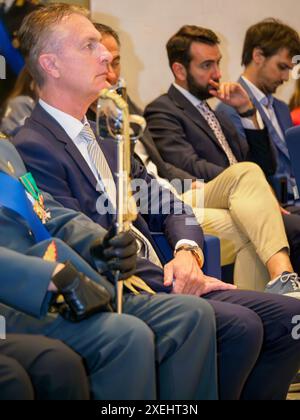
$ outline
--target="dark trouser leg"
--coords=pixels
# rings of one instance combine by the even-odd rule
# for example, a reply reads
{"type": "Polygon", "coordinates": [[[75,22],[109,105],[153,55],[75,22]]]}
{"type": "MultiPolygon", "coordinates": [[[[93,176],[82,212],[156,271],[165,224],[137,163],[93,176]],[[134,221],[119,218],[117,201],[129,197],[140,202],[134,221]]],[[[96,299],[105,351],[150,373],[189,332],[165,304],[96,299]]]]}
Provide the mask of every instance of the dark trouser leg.
{"type": "Polygon", "coordinates": [[[101,313],[77,324],[71,323],[61,319],[48,330],[48,336],[62,340],[83,357],[85,361],[90,381],[93,398],[97,400],[156,400],[155,354],[154,349],[154,338],[152,332],[140,319],[127,315],[120,315],[109,313],[101,313]]]}
{"type": "Polygon", "coordinates": [[[216,315],[217,329],[218,357],[219,387],[220,400],[239,400],[247,379],[253,368],[259,356],[261,349],[263,337],[263,328],[259,317],[251,310],[224,302],[219,302],[213,298],[208,298],[208,302],[212,305],[216,315]]]}
{"type": "Polygon", "coordinates": [[[4,341],[2,351],[11,357],[15,358],[18,362],[26,371],[34,388],[35,398],[39,400],[85,400],[89,399],[89,386],[87,376],[81,358],[75,353],[61,342],[41,336],[17,335],[9,335],[7,340],[4,341]]]}
{"type": "Polygon", "coordinates": [[[0,358],[0,400],[4,401],[19,400],[34,400],[34,393],[32,385],[30,379],[28,375],[22,366],[15,360],[11,358],[4,356],[1,353],[0,358]]]}
{"type": "Polygon", "coordinates": [[[215,319],[213,311],[209,304],[202,299],[191,296],[158,294],[152,297],[143,295],[136,297],[129,295],[125,296],[124,310],[144,320],[154,333],[156,348],[156,361],[158,366],[159,398],[163,400],[213,400],[217,398],[216,348],[216,342],[215,319]]]}
{"type": "MultiPolygon", "coordinates": [[[[211,292],[206,298],[215,307],[215,301],[232,304],[232,314],[236,314],[236,318],[240,318],[240,310],[247,308],[257,317],[259,317],[263,330],[263,341],[260,353],[256,361],[255,365],[247,379],[240,398],[247,400],[277,400],[285,399],[290,384],[300,365],[300,340],[295,340],[292,335],[292,331],[295,326],[292,322],[294,317],[300,314],[300,302],[296,299],[286,297],[278,295],[274,295],[255,292],[240,291],[211,292]]],[[[221,388],[226,386],[226,378],[230,373],[225,374],[221,373],[229,369],[223,364],[228,362],[228,346],[224,356],[221,352],[225,349],[221,347],[220,354],[221,388]]],[[[232,372],[235,373],[236,359],[232,358],[230,364],[232,372]]],[[[243,319],[244,327],[248,329],[248,324],[247,319],[243,319]]],[[[231,328],[231,324],[225,325],[225,331],[231,328]]],[[[245,356],[241,353],[237,358],[245,356]]],[[[218,319],[217,315],[217,325],[219,332],[218,319]]]]}

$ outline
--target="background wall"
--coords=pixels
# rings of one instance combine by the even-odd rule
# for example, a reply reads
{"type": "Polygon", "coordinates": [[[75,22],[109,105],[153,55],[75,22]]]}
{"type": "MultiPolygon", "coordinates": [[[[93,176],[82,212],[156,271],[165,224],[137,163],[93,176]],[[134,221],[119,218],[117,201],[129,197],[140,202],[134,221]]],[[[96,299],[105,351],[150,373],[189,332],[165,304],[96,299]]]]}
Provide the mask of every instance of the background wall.
{"type": "MultiPolygon", "coordinates": [[[[223,75],[223,80],[235,80],[241,72],[240,59],[244,36],[246,31],[249,26],[267,17],[274,17],[279,18],[299,30],[300,0],[254,0],[250,1],[240,0],[114,0],[105,1],[90,0],[94,19],[112,26],[119,32],[122,44],[122,54],[123,76],[126,78],[131,95],[142,107],[160,94],[166,91],[172,79],[166,58],[165,45],[168,39],[184,24],[194,24],[211,28],[217,32],[222,41],[221,47],[224,57],[222,65],[223,75]]],[[[278,92],[279,96],[287,101],[293,89],[292,81],[278,92]]]]}

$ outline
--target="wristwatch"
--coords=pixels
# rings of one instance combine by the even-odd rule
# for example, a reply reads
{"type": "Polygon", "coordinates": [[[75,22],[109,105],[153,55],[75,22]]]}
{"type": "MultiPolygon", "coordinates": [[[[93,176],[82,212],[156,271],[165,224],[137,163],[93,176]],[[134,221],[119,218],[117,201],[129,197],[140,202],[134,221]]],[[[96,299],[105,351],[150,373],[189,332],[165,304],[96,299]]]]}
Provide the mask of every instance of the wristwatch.
{"type": "Polygon", "coordinates": [[[191,252],[197,261],[197,262],[199,266],[201,270],[202,268],[205,260],[203,252],[200,247],[196,246],[186,245],[182,245],[174,251],[174,258],[178,252],[183,251],[191,252]]]}
{"type": "Polygon", "coordinates": [[[257,111],[255,107],[252,108],[247,111],[243,113],[239,113],[239,116],[242,118],[248,118],[252,117],[256,114],[256,110],[257,111]]]}

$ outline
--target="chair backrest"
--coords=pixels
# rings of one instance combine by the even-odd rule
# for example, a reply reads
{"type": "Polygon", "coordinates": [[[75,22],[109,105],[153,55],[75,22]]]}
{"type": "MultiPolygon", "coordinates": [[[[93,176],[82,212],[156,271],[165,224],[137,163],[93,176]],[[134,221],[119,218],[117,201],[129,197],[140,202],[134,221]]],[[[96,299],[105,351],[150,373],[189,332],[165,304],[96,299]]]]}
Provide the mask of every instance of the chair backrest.
{"type": "Polygon", "coordinates": [[[293,171],[296,181],[298,188],[299,193],[300,191],[300,126],[298,127],[294,127],[287,130],[286,135],[286,141],[288,148],[290,156],[293,171]]]}

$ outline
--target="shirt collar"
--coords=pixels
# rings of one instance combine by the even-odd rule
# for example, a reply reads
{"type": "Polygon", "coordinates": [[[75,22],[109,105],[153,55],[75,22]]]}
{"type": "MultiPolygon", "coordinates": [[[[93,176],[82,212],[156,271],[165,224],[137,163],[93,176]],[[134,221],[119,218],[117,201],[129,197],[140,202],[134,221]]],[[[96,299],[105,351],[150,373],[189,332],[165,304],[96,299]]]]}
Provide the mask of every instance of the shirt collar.
{"type": "Polygon", "coordinates": [[[89,123],[85,115],[83,122],[64,112],[48,104],[40,98],[39,103],[45,111],[51,115],[60,125],[71,139],[73,141],[78,137],[84,126],[88,125],[89,127],[89,123]]]}
{"type": "Polygon", "coordinates": [[[173,85],[179,92],[183,95],[196,107],[197,107],[204,102],[200,100],[189,92],[189,91],[180,86],[174,82],[173,85]]]}
{"type": "Polygon", "coordinates": [[[266,107],[271,106],[273,105],[274,97],[271,95],[266,95],[256,86],[251,82],[244,76],[242,76],[243,81],[245,82],[250,89],[252,93],[258,102],[262,105],[266,107]]]}

